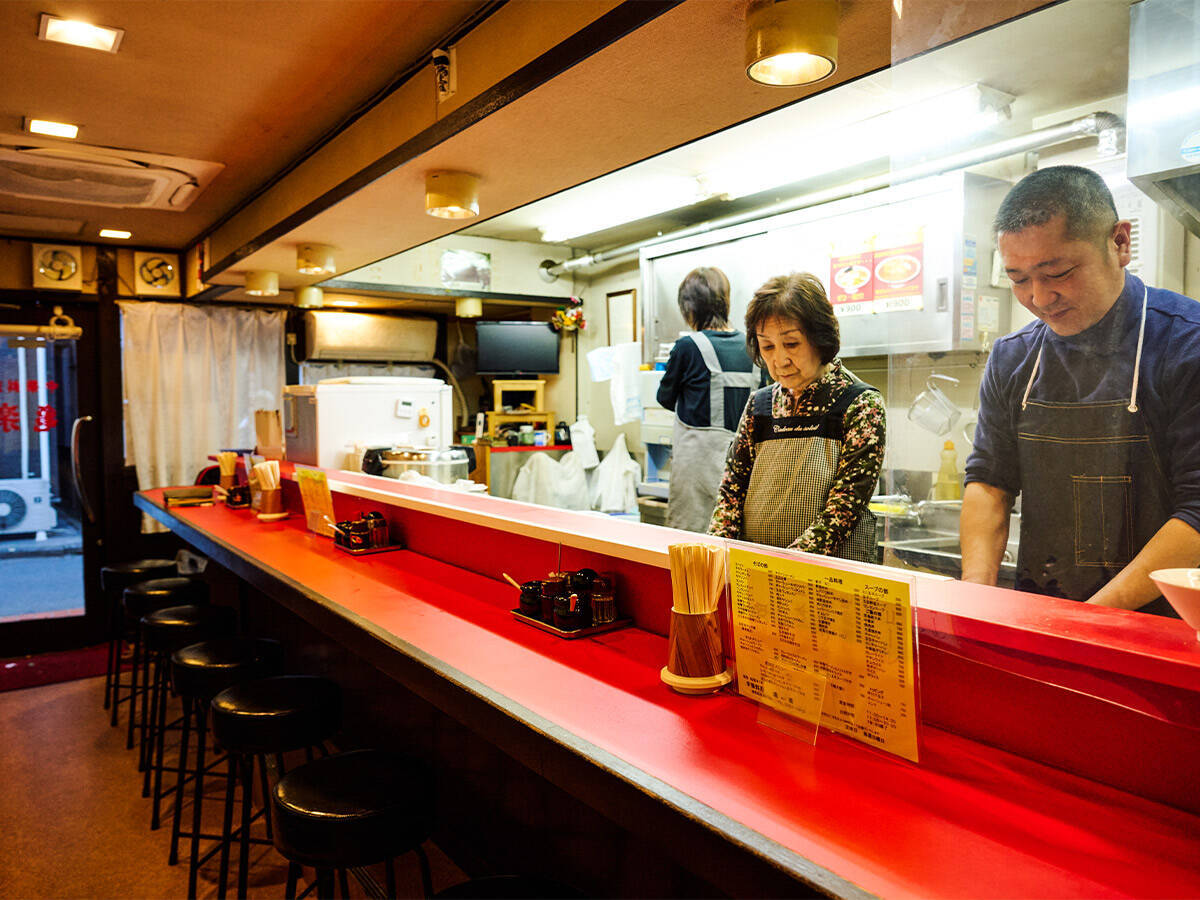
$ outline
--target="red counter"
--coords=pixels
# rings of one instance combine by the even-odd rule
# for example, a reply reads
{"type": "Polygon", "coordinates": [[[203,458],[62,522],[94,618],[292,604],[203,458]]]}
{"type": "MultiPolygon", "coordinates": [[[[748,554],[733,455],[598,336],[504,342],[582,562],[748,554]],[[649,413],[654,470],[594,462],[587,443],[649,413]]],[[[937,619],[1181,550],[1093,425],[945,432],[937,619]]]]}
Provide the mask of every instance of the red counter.
{"type": "MultiPolygon", "coordinates": [[[[1089,622],[1069,603],[1048,613],[1002,607],[994,592],[948,581],[921,585],[922,763],[917,767],[828,733],[813,748],[756,723],[758,707],[730,693],[696,699],[673,694],[657,678],[666,656],[665,546],[680,535],[665,529],[333,472],[337,514],[384,505],[410,550],[353,559],[304,529],[302,514],[271,526],[224,507],[165,510],[157,490],[138,495],[137,504],[222,565],[316,621],[336,622],[339,639],[365,653],[391,655],[398,671],[468,716],[501,717],[533,755],[560,751],[611,787],[581,797],[626,828],[699,828],[715,859],[724,848],[790,875],[800,885],[836,896],[1013,897],[1200,897],[1200,816],[1196,815],[1197,708],[1187,702],[1200,691],[1200,655],[1182,622],[1144,628],[1137,615],[1106,610],[1089,622]],[[564,642],[513,620],[514,589],[495,577],[504,569],[520,579],[596,561],[617,569],[640,627],[564,642]],[[1145,758],[1141,775],[1093,773],[1090,779],[1044,764],[1047,746],[1053,764],[1077,769],[1079,759],[1145,758]],[[1096,744],[1092,732],[1125,721],[1137,722],[1137,732],[1105,733],[1096,744]],[[1010,707],[1041,697],[1023,716],[1010,707]]],[[[554,780],[556,767],[530,759],[527,764],[554,780]]],[[[563,786],[573,791],[579,780],[562,774],[563,786]]],[[[704,859],[696,867],[719,884],[704,859]]]]}

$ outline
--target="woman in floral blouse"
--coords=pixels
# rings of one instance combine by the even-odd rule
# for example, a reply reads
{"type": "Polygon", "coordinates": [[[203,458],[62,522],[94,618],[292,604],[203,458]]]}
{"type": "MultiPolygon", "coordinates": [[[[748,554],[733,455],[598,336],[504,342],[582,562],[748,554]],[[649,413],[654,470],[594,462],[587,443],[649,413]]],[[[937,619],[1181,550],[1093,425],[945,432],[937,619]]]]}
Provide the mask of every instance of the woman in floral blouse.
{"type": "Polygon", "coordinates": [[[878,480],[885,448],[885,409],[878,390],[858,380],[836,357],[840,346],[838,322],[820,280],[807,273],[772,278],[756,292],[746,312],[747,346],[756,364],[765,366],[776,383],[755,392],[746,407],[729,451],[709,534],[862,561],[875,561],[874,517],[866,507],[878,480]]]}

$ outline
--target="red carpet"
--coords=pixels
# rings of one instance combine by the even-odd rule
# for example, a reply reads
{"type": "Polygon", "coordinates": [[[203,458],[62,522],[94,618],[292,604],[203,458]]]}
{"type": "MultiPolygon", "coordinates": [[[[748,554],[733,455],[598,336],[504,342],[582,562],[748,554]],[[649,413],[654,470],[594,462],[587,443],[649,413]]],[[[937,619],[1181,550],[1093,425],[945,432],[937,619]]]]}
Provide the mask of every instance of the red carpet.
{"type": "Polygon", "coordinates": [[[106,671],[107,657],[107,643],[75,650],[0,660],[0,692],[102,675],[106,671]]]}

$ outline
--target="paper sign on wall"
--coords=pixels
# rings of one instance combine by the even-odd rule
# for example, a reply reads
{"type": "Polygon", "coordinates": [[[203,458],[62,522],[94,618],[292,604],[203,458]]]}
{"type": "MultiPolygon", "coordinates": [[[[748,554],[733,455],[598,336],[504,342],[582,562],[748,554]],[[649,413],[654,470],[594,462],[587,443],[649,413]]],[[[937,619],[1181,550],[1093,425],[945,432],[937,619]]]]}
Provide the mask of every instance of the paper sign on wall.
{"type": "Polygon", "coordinates": [[[784,712],[829,729],[916,762],[918,758],[917,712],[913,655],[913,625],[909,584],[731,547],[729,555],[732,621],[739,693],[784,712]],[[813,708],[817,697],[821,709],[813,708]]]}

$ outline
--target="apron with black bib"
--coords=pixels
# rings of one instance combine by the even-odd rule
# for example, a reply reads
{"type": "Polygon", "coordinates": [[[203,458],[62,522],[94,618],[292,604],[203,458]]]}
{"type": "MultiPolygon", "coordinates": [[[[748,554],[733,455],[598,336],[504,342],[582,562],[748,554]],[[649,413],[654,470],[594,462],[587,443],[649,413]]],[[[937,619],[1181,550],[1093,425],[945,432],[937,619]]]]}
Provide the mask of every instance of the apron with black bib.
{"type": "MultiPolygon", "coordinates": [[[[1043,354],[1041,347],[1019,411],[1017,426],[1018,451],[1022,481],[1021,524],[1015,587],[1019,590],[1081,601],[1087,600],[1120,572],[1169,519],[1173,510],[1171,485],[1136,399],[1142,344],[1140,336],[1130,397],[1073,402],[1044,401],[1031,396],[1043,354]]],[[[1162,615],[1176,615],[1161,596],[1140,611],[1162,615]]],[[[1143,297],[1143,324],[1147,299],[1143,297]]]]}
{"type": "Polygon", "coordinates": [[[706,532],[710,523],[723,473],[726,455],[735,435],[725,427],[725,387],[755,389],[761,377],[757,367],[748,372],[726,372],[722,370],[715,349],[708,337],[701,332],[690,334],[709,372],[710,427],[688,426],[676,416],[673,431],[667,526],[697,532],[706,532]]]}
{"type": "MultiPolygon", "coordinates": [[[[757,390],[753,396],[755,458],[743,510],[743,530],[746,541],[785,548],[800,537],[824,510],[835,478],[844,438],[844,419],[847,409],[858,396],[875,388],[857,381],[845,389],[827,412],[818,416],[795,416],[776,419],[772,417],[772,387],[757,390]]],[[[865,507],[849,536],[828,555],[859,561],[874,562],[876,558],[875,517],[865,507]]]]}

